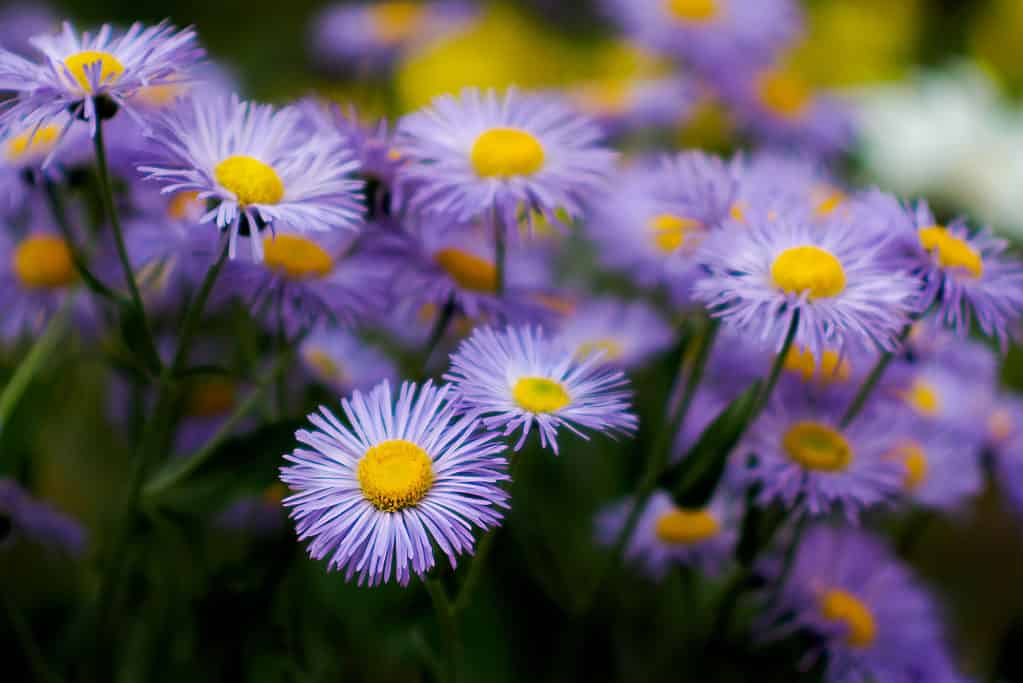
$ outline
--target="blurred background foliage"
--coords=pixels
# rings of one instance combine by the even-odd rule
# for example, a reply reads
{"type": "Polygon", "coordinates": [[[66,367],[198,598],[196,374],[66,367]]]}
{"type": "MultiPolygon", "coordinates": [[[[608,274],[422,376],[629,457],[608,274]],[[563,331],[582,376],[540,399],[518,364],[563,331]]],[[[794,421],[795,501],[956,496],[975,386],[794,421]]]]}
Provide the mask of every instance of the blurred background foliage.
{"type": "MultiPolygon", "coordinates": [[[[433,622],[426,595],[418,588],[359,589],[307,559],[288,531],[250,539],[198,521],[226,507],[224,482],[231,494],[258,493],[271,485],[295,425],[289,423],[232,440],[201,480],[146,521],[151,541],[135,560],[147,569],[138,583],[127,587],[133,609],[123,611],[125,681],[327,680],[422,681],[432,662],[433,622]]],[[[678,574],[660,588],[624,571],[608,584],[588,617],[573,617],[579,590],[588,584],[597,561],[591,537],[592,513],[634,481],[638,462],[632,447],[600,439],[572,443],[558,460],[527,450],[525,473],[514,489],[515,506],[498,544],[497,561],[464,622],[468,681],[652,680],[792,681],[795,654],[767,651],[758,661],[729,656],[734,643],[693,641],[709,611],[682,583],[697,579],[678,574]]],[[[58,11],[84,24],[162,20],[196,25],[209,52],[236,72],[251,96],[278,102],[315,91],[376,114],[400,114],[465,85],[554,87],[576,82],[611,83],[665,67],[617,40],[591,3],[550,0],[488,4],[479,20],[400,63],[393,83],[328,77],[312,66],[308,51],[310,22],[324,3],[307,0],[81,0],[53,3],[58,11]]],[[[819,87],[857,88],[907,79],[918,69],[968,59],[991,77],[1010,107],[1023,92],[1023,3],[1018,0],[810,0],[808,37],[790,56],[792,66],[819,87]]],[[[126,477],[129,459],[124,440],[108,423],[106,366],[87,347],[71,344],[33,386],[0,436],[4,465],[46,499],[97,529],[126,477]]],[[[962,518],[931,525],[906,554],[942,595],[968,671],[985,676],[999,660],[1003,674],[1023,677],[1023,524],[1006,511],[994,489],[962,518]]],[[[56,652],[69,651],[75,633],[58,628],[74,617],[68,595],[93,589],[98,577],[69,564],[55,565],[21,549],[0,557],[0,584],[16,588],[17,599],[42,616],[44,632],[60,633],[69,641],[48,643],[56,652]]],[[[727,129],[709,106],[677,131],[679,144],[728,148],[727,129]]],[[[0,628],[0,651],[20,681],[22,656],[5,620],[0,628]]],[[[1014,350],[1006,371],[1009,382],[1023,387],[1023,366],[1014,350]]],[[[11,349],[0,359],[0,383],[7,380],[19,355],[11,349]]],[[[639,411],[651,413],[661,398],[645,394],[639,411]]],[[[638,386],[656,385],[656,367],[650,377],[635,377],[638,386]]]]}

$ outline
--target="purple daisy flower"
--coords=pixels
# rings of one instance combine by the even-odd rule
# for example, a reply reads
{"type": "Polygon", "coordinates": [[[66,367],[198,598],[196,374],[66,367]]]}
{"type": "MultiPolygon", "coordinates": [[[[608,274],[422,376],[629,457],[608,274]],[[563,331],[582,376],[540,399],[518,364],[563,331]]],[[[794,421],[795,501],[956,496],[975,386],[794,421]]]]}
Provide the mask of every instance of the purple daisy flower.
{"type": "Polygon", "coordinates": [[[500,333],[489,327],[478,329],[450,357],[451,369],[443,378],[453,383],[461,401],[467,409],[484,416],[484,422],[490,429],[503,428],[506,436],[521,428],[521,435],[515,447],[516,451],[521,449],[534,423],[538,429],[542,447],[558,452],[557,433],[561,427],[587,439],[581,428],[614,434],[634,432],[638,421],[630,409],[630,394],[626,377],[619,371],[608,368],[602,361],[600,351],[581,359],[537,329],[526,326],[504,328],[500,333]]]}
{"type": "Polygon", "coordinates": [[[12,548],[20,539],[55,550],[59,550],[74,556],[80,555],[85,548],[87,535],[86,531],[78,521],[56,510],[46,503],[36,500],[14,480],[9,478],[0,478],[0,552],[12,548]]]}
{"type": "Polygon", "coordinates": [[[29,39],[34,36],[55,31],[59,28],[60,22],[53,10],[37,0],[36,2],[15,2],[0,10],[0,47],[25,57],[31,57],[34,49],[29,39]]]}
{"type": "Polygon", "coordinates": [[[376,585],[390,581],[393,574],[399,584],[407,585],[412,573],[421,576],[435,565],[434,542],[447,556],[453,568],[458,554],[473,551],[473,526],[485,530],[498,524],[509,497],[499,484],[507,479],[505,446],[493,433],[479,432],[479,419],[458,413],[450,387],[435,387],[429,381],[419,391],[414,383],[403,383],[396,401],[386,380],[367,394],[357,391],[341,404],[351,426],[344,426],[326,407],[309,417],[316,429],[298,431],[296,437],[303,445],[284,457],[290,464],[281,468],[281,478],[295,493],[283,501],[291,510],[300,540],[312,539],[308,551],[314,559],[328,558],[328,569],[345,570],[346,581],[357,575],[360,584],[376,585]]]}
{"type": "Polygon", "coordinates": [[[980,493],[984,485],[984,480],[979,456],[981,444],[971,443],[955,431],[920,426],[903,430],[902,435],[892,440],[894,444],[889,456],[901,462],[904,468],[903,491],[907,501],[926,507],[952,511],[961,508],[967,500],[980,493]]]}
{"type": "Polygon", "coordinates": [[[613,298],[601,298],[587,301],[574,308],[573,312],[561,323],[555,335],[556,342],[575,353],[580,358],[585,358],[596,350],[603,351],[602,360],[608,364],[626,369],[638,367],[652,355],[666,350],[674,342],[675,334],[668,322],[652,307],[641,301],[629,301],[613,298]]]}
{"type": "Polygon", "coordinates": [[[196,45],[196,34],[192,29],[178,30],[165,22],[148,28],[137,22],[125,32],[115,32],[110,25],[103,25],[97,34],[78,34],[70,23],[64,22],[61,34],[36,36],[29,41],[44,55],[44,64],[37,64],[6,50],[0,50],[0,89],[14,91],[16,98],[7,103],[0,120],[3,125],[30,128],[45,125],[68,112],[72,114],[64,125],[64,131],[76,117],[88,121],[94,136],[100,119],[109,118],[122,108],[145,129],[146,124],[135,110],[131,98],[143,87],[177,84],[188,79],[190,69],[202,59],[204,51],[196,45]]]}
{"type": "MultiPolygon", "coordinates": [[[[635,531],[625,551],[625,558],[629,561],[641,565],[645,573],[655,580],[662,580],[673,567],[681,565],[693,567],[706,574],[715,575],[731,560],[739,534],[734,504],[720,493],[707,507],[698,509],[682,509],[676,505],[669,494],[663,491],[655,491],[649,499],[641,515],[635,531]]],[[[630,499],[615,505],[598,516],[596,524],[598,541],[605,545],[612,545],[618,537],[636,502],[630,499]]]]}
{"type": "Polygon", "coordinates": [[[606,135],[618,137],[639,129],[676,127],[688,120],[701,94],[697,85],[688,79],[677,75],[669,78],[606,79],[585,82],[572,86],[568,92],[569,99],[586,115],[594,118],[604,130],[606,135]]]}
{"type": "Polygon", "coordinates": [[[305,338],[299,349],[299,355],[306,370],[313,379],[340,393],[346,394],[354,390],[367,390],[382,381],[397,382],[397,369],[394,362],[380,350],[364,342],[349,332],[339,329],[323,328],[305,338]]]}
{"type": "Polygon", "coordinates": [[[584,205],[606,187],[614,165],[615,153],[600,144],[601,128],[552,95],[523,94],[512,88],[502,95],[492,90],[465,89],[459,98],[447,95],[436,98],[430,108],[408,115],[399,124],[395,148],[408,162],[401,170],[400,181],[410,183],[410,209],[445,214],[466,222],[493,211],[512,235],[518,233],[520,218],[532,222],[541,215],[551,225],[584,215],[584,205]]]}
{"type": "Polygon", "coordinates": [[[811,220],[826,220],[839,208],[846,209],[849,196],[820,160],[801,155],[761,152],[749,158],[738,156],[731,166],[738,180],[738,192],[731,213],[732,218],[743,222],[746,211],[753,206],[788,215],[795,213],[811,220]]]}
{"type": "Polygon", "coordinates": [[[818,358],[826,348],[875,348],[894,350],[898,336],[909,320],[913,297],[919,285],[916,279],[893,269],[885,258],[886,238],[839,214],[822,227],[816,222],[788,215],[748,211],[742,224],[733,220],[705,240],[696,259],[706,267],[706,275],[694,285],[694,297],[705,303],[711,314],[736,329],[754,335],[773,348],[780,348],[797,311],[799,315],[795,341],[818,358]]]}
{"type": "Polygon", "coordinates": [[[856,522],[862,510],[887,501],[900,491],[905,475],[904,464],[891,456],[893,419],[874,410],[863,414],[848,427],[840,428],[837,413],[810,400],[794,401],[783,393],[774,397],[766,411],[753,426],[738,453],[739,458],[755,457],[745,474],[747,480],[761,484],[758,504],[765,505],[777,500],[789,507],[798,505],[814,516],[826,515],[833,510],[841,510],[850,522],[856,522]]]}
{"type": "MultiPolygon", "coordinates": [[[[67,115],[57,115],[50,123],[23,129],[12,127],[0,136],[0,215],[9,216],[24,210],[28,201],[37,191],[38,184],[45,180],[59,181],[61,174],[61,162],[74,155],[76,145],[64,144],[58,149],[57,144],[68,120],[67,115]],[[44,162],[52,157],[58,162],[43,169],[44,162]]],[[[81,130],[74,126],[66,137],[72,137],[81,130]]]]}
{"type": "MultiPolygon", "coordinates": [[[[832,528],[821,525],[809,529],[798,547],[792,567],[782,588],[777,606],[767,620],[766,633],[780,636],[799,630],[806,630],[823,639],[819,648],[808,656],[807,668],[820,656],[827,656],[826,679],[829,683],[863,683],[881,681],[895,683],[946,682],[961,681],[950,661],[936,606],[933,600],[882,542],[865,532],[848,528],[832,528]]],[[[781,561],[772,563],[767,574],[777,579],[782,567],[781,561]]]]}
{"type": "MultiPolygon", "coordinates": [[[[197,191],[199,200],[212,202],[214,206],[202,218],[202,222],[215,221],[218,227],[229,232],[230,257],[235,258],[238,235],[249,236],[269,226],[278,231],[300,232],[339,229],[356,230],[361,226],[363,208],[361,200],[362,181],[350,177],[359,166],[342,137],[310,129],[299,107],[287,107],[277,110],[270,106],[244,102],[234,97],[194,98],[191,107],[174,107],[162,116],[151,139],[162,151],[165,157],[153,165],[139,167],[148,177],[164,184],[163,192],[197,191]]],[[[263,239],[249,239],[254,261],[262,258],[263,239]]]]}

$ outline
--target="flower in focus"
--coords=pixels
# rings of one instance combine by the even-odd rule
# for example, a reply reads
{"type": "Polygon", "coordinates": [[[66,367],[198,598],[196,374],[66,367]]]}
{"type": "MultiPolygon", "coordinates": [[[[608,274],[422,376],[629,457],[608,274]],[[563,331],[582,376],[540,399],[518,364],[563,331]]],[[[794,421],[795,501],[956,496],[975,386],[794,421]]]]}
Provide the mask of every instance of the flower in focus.
{"type": "Polygon", "coordinates": [[[394,579],[406,586],[412,573],[421,576],[435,565],[433,543],[440,547],[454,567],[457,555],[473,550],[472,526],[484,530],[498,525],[509,495],[498,484],[507,479],[503,445],[492,433],[478,432],[478,419],[457,413],[449,387],[403,383],[396,401],[386,380],[367,394],[357,391],[341,404],[351,426],[345,426],[326,407],[309,417],[315,429],[297,431],[297,438],[303,445],[284,457],[290,463],[281,468],[281,478],[295,493],[284,500],[302,540],[310,539],[309,552],[314,559],[327,559],[329,569],[345,570],[346,581],[357,575],[359,584],[377,585],[394,579]]]}
{"type": "MultiPolygon", "coordinates": [[[[716,574],[724,564],[730,561],[738,538],[738,530],[731,506],[721,494],[705,508],[685,509],[677,506],[669,494],[663,491],[656,491],[649,499],[640,517],[635,531],[625,552],[626,559],[641,565],[654,580],[662,580],[675,565],[692,566],[705,573],[716,574]]],[[[598,540],[607,545],[613,544],[618,537],[636,501],[627,500],[602,513],[597,520],[598,540]]]]}
{"type": "Polygon", "coordinates": [[[0,49],[0,89],[16,92],[16,99],[8,105],[0,119],[5,126],[15,125],[28,129],[45,125],[67,112],[72,114],[60,136],[76,117],[89,122],[94,135],[100,120],[110,118],[122,108],[145,128],[145,124],[135,112],[130,100],[141,88],[179,83],[189,78],[189,71],[205,54],[197,45],[195,32],[190,29],[178,30],[165,22],[147,28],[138,22],[122,33],[105,24],[95,35],[88,33],[80,34],[66,21],[60,34],[35,36],[30,41],[44,55],[44,63],[37,64],[10,52],[0,49]]]}
{"type": "Polygon", "coordinates": [[[666,350],[674,340],[674,333],[671,327],[655,309],[640,300],[628,302],[613,298],[601,298],[587,301],[576,307],[560,325],[555,336],[557,343],[574,352],[578,358],[585,358],[595,351],[603,351],[602,361],[610,365],[627,369],[640,366],[652,355],[666,350]]]}
{"type": "Polygon", "coordinates": [[[588,438],[580,429],[612,433],[631,433],[637,428],[637,419],[630,409],[628,381],[621,372],[607,367],[602,361],[602,352],[594,351],[584,358],[579,357],[538,330],[525,326],[506,328],[499,332],[489,327],[477,329],[468,340],[463,341],[450,360],[452,368],[444,377],[451,382],[466,408],[483,416],[488,429],[504,428],[504,434],[509,435],[521,428],[521,435],[514,450],[521,449],[534,423],[538,429],[542,446],[558,453],[557,432],[562,427],[584,438],[588,438]]]}
{"type": "MultiPolygon", "coordinates": [[[[799,546],[776,608],[769,618],[782,633],[802,628],[823,639],[816,656],[827,656],[826,679],[829,683],[845,683],[851,681],[959,681],[948,656],[937,609],[931,597],[880,541],[862,531],[847,528],[839,529],[817,526],[808,530],[799,546]]],[[[774,578],[780,577],[782,561],[777,561],[767,574],[774,578]]]]}
{"type": "Polygon", "coordinates": [[[43,502],[36,500],[14,480],[9,478],[0,478],[0,551],[9,549],[20,540],[23,540],[55,550],[59,550],[74,556],[80,555],[86,545],[86,532],[80,523],[43,502]]]}
{"type": "Polygon", "coordinates": [[[151,140],[163,151],[163,159],[139,169],[164,185],[164,193],[198,192],[198,199],[215,205],[201,218],[202,222],[215,221],[219,228],[229,233],[229,255],[235,258],[239,235],[248,239],[254,261],[262,258],[264,241],[259,235],[265,227],[292,232],[325,231],[336,229],[356,230],[362,222],[361,181],[350,177],[359,167],[342,137],[309,130],[298,107],[279,108],[240,101],[236,96],[193,99],[192,106],[169,109],[160,119],[151,140]]]}
{"type": "Polygon", "coordinates": [[[329,328],[323,328],[305,337],[299,348],[299,356],[306,371],[318,382],[339,393],[346,394],[356,390],[367,390],[382,381],[397,381],[397,370],[393,361],[381,351],[344,330],[329,328]]]}
{"type": "Polygon", "coordinates": [[[406,116],[399,124],[395,148],[408,162],[401,170],[400,179],[411,184],[410,209],[449,215],[466,222],[494,210],[507,229],[517,228],[521,216],[542,215],[551,225],[564,222],[557,214],[581,217],[585,204],[607,185],[616,154],[600,144],[600,128],[551,95],[523,94],[512,88],[503,94],[490,90],[465,89],[458,98],[448,95],[436,98],[430,108],[406,116]]]}

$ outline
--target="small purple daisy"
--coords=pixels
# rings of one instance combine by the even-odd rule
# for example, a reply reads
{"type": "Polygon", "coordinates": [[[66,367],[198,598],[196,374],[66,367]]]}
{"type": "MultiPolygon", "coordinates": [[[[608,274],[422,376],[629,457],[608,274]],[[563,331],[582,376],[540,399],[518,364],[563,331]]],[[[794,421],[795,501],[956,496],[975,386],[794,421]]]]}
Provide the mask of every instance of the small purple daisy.
{"type": "Polygon", "coordinates": [[[8,478],[0,478],[0,553],[12,547],[21,539],[50,549],[62,551],[74,556],[80,555],[86,544],[87,532],[78,521],[56,510],[46,503],[36,500],[15,481],[8,478]]]}

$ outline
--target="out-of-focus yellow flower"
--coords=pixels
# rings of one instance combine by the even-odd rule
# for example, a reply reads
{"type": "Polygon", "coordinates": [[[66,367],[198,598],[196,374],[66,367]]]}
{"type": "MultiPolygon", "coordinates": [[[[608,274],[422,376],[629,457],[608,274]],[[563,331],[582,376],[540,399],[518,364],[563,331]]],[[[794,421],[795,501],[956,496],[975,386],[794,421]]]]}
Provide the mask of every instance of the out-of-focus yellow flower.
{"type": "Polygon", "coordinates": [[[1005,83],[1017,87],[1023,86],[1023,59],[1020,54],[1020,44],[1023,39],[1023,3],[1018,0],[992,0],[970,31],[970,43],[973,54],[980,60],[984,62],[994,76],[1005,83]]]}

